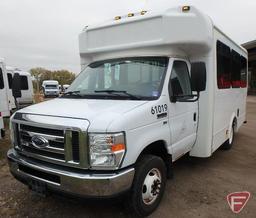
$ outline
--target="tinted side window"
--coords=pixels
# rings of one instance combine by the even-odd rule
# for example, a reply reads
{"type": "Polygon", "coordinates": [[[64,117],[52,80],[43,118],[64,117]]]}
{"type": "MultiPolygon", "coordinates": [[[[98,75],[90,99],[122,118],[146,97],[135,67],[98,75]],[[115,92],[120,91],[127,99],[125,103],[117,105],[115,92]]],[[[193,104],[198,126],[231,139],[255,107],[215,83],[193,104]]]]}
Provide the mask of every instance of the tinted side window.
{"type": "Polygon", "coordinates": [[[242,56],[241,57],[241,67],[240,74],[241,74],[240,76],[241,80],[240,84],[242,88],[248,87],[247,86],[247,59],[242,56]]]}
{"type": "Polygon", "coordinates": [[[178,96],[191,95],[192,93],[191,87],[191,83],[188,68],[186,62],[182,61],[174,61],[172,70],[171,75],[169,86],[170,96],[178,96]]]}
{"type": "Polygon", "coordinates": [[[232,87],[235,88],[240,88],[240,78],[241,80],[240,76],[241,72],[240,74],[241,69],[240,56],[236,51],[232,50],[231,57],[232,64],[231,65],[231,73],[232,87]]]}
{"type": "Polygon", "coordinates": [[[11,73],[7,73],[8,83],[9,89],[12,89],[12,74],[11,73]]]}
{"type": "Polygon", "coordinates": [[[27,76],[20,76],[21,84],[21,90],[28,90],[28,83],[27,76]]]}
{"type": "Polygon", "coordinates": [[[4,87],[4,82],[3,77],[2,68],[0,68],[0,89],[3,89],[4,87]]]}
{"type": "Polygon", "coordinates": [[[225,89],[230,88],[231,84],[230,63],[231,65],[231,52],[229,47],[222,43],[223,42],[218,41],[217,44],[217,80],[218,88],[221,89],[225,89]]]}

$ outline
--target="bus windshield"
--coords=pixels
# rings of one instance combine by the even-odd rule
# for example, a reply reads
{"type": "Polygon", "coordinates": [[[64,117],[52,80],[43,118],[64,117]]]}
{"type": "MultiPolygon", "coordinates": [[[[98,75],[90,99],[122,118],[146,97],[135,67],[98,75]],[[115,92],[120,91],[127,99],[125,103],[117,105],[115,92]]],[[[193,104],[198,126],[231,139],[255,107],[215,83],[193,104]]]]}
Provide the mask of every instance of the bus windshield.
{"type": "Polygon", "coordinates": [[[79,97],[86,96],[106,96],[114,98],[118,96],[127,97],[135,96],[141,99],[156,99],[160,96],[168,63],[168,57],[139,57],[137,58],[126,58],[96,62],[91,64],[83,70],[69,88],[69,93],[79,93],[79,97]]]}

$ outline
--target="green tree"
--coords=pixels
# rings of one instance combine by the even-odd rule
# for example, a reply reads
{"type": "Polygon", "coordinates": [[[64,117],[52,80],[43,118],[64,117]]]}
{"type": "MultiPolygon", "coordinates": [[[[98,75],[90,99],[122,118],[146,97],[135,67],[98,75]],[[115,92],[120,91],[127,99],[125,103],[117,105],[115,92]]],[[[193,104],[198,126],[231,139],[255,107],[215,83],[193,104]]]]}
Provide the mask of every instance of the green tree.
{"type": "Polygon", "coordinates": [[[58,81],[60,85],[69,84],[71,84],[75,78],[76,75],[73,73],[67,70],[63,70],[51,71],[43,68],[37,67],[39,68],[32,68],[30,71],[31,74],[34,78],[34,90],[35,88],[36,92],[39,92],[41,87],[44,80],[56,80],[58,81]]]}

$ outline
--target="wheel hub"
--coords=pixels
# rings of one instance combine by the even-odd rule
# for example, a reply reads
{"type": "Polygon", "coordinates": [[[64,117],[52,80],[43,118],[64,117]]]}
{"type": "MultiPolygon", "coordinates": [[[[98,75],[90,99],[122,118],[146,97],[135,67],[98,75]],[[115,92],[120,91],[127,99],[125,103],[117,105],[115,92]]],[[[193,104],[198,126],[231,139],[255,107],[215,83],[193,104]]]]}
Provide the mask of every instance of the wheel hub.
{"type": "Polygon", "coordinates": [[[145,179],[143,184],[142,191],[142,198],[144,203],[148,205],[152,204],[158,197],[160,193],[161,185],[161,174],[159,170],[155,168],[151,170],[150,170],[145,179]]]}

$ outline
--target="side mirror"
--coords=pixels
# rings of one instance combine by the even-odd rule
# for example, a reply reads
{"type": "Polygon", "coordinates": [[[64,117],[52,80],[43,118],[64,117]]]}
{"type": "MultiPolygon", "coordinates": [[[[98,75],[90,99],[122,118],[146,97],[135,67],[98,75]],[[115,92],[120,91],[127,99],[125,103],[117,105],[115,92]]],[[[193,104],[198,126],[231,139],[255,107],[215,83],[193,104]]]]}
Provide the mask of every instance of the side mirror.
{"type": "Polygon", "coordinates": [[[191,77],[192,91],[200,92],[205,90],[206,88],[206,66],[204,62],[196,62],[191,64],[191,77]]]}
{"type": "Polygon", "coordinates": [[[21,82],[20,75],[17,73],[15,73],[13,77],[12,84],[12,94],[15,99],[18,98],[22,97],[21,90],[21,82]]]}

